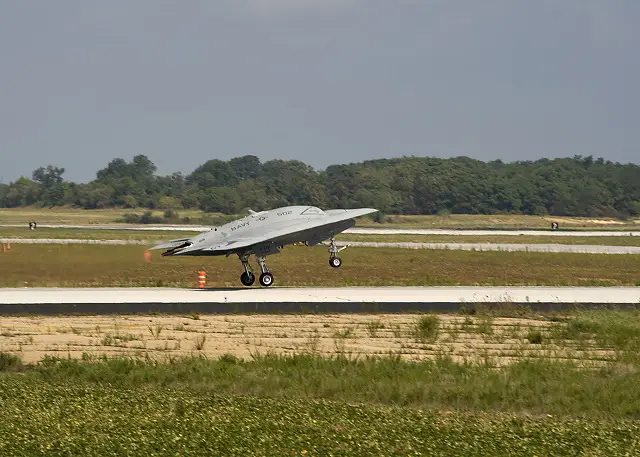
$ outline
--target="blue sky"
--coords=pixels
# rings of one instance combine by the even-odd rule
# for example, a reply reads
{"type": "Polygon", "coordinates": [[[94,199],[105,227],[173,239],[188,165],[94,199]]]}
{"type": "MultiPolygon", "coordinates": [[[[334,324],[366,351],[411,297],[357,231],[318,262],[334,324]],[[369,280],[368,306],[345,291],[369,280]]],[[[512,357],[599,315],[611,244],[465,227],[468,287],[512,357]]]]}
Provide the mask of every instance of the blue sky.
{"type": "Polygon", "coordinates": [[[112,158],[146,154],[158,167],[159,173],[188,172],[207,160],[253,154],[263,159],[299,159],[319,169],[331,164],[405,155],[449,157],[463,155],[483,160],[531,160],[542,157],[593,155],[615,161],[640,163],[640,2],[633,0],[117,0],[0,1],[0,176],[5,184],[48,163],[66,168],[66,179],[87,182],[112,158]]]}

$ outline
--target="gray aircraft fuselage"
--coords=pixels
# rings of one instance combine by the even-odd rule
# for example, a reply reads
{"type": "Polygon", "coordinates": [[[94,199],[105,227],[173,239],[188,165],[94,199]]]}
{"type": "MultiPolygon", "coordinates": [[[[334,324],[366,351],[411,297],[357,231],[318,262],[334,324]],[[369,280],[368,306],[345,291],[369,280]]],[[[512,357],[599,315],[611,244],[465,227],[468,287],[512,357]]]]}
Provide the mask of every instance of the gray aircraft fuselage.
{"type": "Polygon", "coordinates": [[[289,206],[266,211],[258,212],[186,239],[176,240],[155,247],[152,249],[170,249],[164,254],[171,255],[211,256],[238,254],[254,254],[258,256],[264,256],[278,253],[281,246],[302,243],[312,246],[330,238],[355,225],[355,218],[378,210],[366,208],[348,210],[340,209],[324,211],[314,206],[289,206]]]}

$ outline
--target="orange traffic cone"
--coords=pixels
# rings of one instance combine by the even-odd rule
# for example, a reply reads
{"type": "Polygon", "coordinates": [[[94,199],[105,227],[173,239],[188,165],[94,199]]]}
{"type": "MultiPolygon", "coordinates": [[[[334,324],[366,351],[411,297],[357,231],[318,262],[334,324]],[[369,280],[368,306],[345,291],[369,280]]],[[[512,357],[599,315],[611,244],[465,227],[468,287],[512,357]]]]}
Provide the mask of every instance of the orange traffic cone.
{"type": "Polygon", "coordinates": [[[198,271],[198,287],[201,289],[205,288],[206,276],[206,275],[205,271],[201,269],[201,270],[198,271]]]}
{"type": "Polygon", "coordinates": [[[6,249],[9,250],[11,249],[11,245],[9,241],[7,244],[7,245],[6,249]]]}
{"type": "Polygon", "coordinates": [[[147,262],[151,262],[151,252],[147,250],[147,251],[144,252],[144,260],[147,262]]]}

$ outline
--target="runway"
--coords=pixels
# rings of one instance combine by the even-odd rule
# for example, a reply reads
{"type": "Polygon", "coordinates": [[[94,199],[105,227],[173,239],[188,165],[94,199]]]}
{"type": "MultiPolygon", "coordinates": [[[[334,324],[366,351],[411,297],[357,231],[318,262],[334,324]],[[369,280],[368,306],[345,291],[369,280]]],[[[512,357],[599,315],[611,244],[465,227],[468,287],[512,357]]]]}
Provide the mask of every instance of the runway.
{"type": "Polygon", "coordinates": [[[284,288],[202,289],[152,288],[38,288],[30,289],[12,288],[0,289],[0,315],[25,314],[91,314],[185,313],[192,312],[212,313],[347,312],[392,312],[425,311],[458,312],[462,305],[472,308],[479,305],[492,306],[525,305],[537,310],[562,310],[580,305],[586,307],[615,306],[640,307],[640,287],[508,287],[357,287],[335,288],[284,288]]]}
{"type": "MultiPolygon", "coordinates": [[[[337,246],[348,245],[354,247],[387,248],[414,249],[453,250],[478,251],[525,252],[566,253],[603,254],[615,254],[619,255],[630,254],[640,254],[640,246],[619,246],[585,245],[545,244],[489,243],[429,243],[407,242],[364,242],[336,241],[337,246]]],[[[0,238],[0,243],[23,244],[61,244],[65,245],[72,244],[99,245],[129,245],[150,246],[161,241],[155,240],[104,240],[82,239],[61,239],[31,238],[27,239],[13,238],[0,238]]]]}

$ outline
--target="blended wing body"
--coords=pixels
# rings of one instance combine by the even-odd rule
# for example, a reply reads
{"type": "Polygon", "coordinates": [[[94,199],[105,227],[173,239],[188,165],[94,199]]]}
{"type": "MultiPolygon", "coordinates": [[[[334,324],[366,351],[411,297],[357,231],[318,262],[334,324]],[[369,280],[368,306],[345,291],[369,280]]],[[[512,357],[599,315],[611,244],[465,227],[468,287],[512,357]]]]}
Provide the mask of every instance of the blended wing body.
{"type": "Polygon", "coordinates": [[[312,206],[289,206],[261,212],[250,211],[250,215],[190,238],[175,239],[150,249],[165,249],[163,256],[185,255],[192,256],[216,256],[237,254],[245,269],[240,278],[243,285],[250,286],[255,282],[255,276],[248,259],[252,255],[256,256],[261,269],[260,282],[263,286],[273,285],[273,276],[266,265],[265,256],[279,253],[283,246],[303,243],[312,247],[330,238],[329,263],[332,268],[339,268],[343,262],[337,254],[346,247],[338,248],[334,240],[334,236],[355,225],[355,218],[378,211],[372,208],[323,210],[312,206]]]}
{"type": "Polygon", "coordinates": [[[166,249],[165,255],[188,255],[197,256],[228,255],[236,253],[249,253],[269,255],[278,247],[290,244],[303,243],[315,245],[355,225],[355,218],[378,211],[370,208],[329,210],[325,211],[315,207],[303,206],[291,206],[257,213],[253,212],[248,216],[189,238],[178,239],[156,246],[150,249],[166,249]]]}

